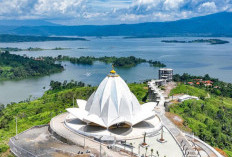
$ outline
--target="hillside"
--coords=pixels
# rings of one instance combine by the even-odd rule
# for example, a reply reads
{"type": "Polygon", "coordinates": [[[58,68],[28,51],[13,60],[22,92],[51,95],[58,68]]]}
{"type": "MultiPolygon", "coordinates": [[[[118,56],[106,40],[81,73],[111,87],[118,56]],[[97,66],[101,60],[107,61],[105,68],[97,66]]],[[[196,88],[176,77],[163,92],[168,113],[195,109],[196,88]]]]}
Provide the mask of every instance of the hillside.
{"type": "Polygon", "coordinates": [[[43,20],[0,20],[0,26],[58,26],[58,24],[56,24],[43,20]]]}
{"type": "Polygon", "coordinates": [[[184,120],[183,125],[190,128],[194,134],[204,141],[208,142],[212,146],[217,147],[223,150],[230,156],[232,148],[232,139],[231,141],[232,133],[232,126],[231,128],[232,121],[231,116],[232,118],[232,99],[227,97],[217,96],[211,94],[208,97],[208,91],[195,87],[189,85],[179,84],[176,88],[171,91],[171,95],[187,93],[191,95],[197,96],[201,98],[200,100],[188,100],[181,103],[176,103],[172,104],[169,108],[170,112],[178,115],[184,120]]]}
{"type": "Polygon", "coordinates": [[[223,12],[219,13],[213,14],[210,15],[175,21],[165,22],[154,22],[135,24],[108,25],[96,26],[92,25],[74,26],[49,26],[23,27],[19,27],[6,31],[6,33],[10,33],[32,35],[43,35],[47,36],[52,35],[65,36],[63,35],[70,36],[120,36],[151,37],[174,36],[205,36],[209,37],[216,36],[232,36],[232,12],[223,12]]]}

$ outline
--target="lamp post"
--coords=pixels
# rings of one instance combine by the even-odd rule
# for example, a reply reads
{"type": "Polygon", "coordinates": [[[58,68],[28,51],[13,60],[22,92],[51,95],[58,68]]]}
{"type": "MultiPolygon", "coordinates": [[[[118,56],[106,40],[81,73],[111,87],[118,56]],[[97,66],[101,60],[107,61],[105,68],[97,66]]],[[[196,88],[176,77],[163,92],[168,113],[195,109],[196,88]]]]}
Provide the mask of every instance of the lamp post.
{"type": "Polygon", "coordinates": [[[101,138],[103,137],[102,135],[99,139],[100,143],[100,157],[101,157],[101,148],[102,150],[101,145],[101,138]]]}
{"type": "Polygon", "coordinates": [[[74,94],[73,96],[73,109],[74,107],[74,94]]]}
{"type": "Polygon", "coordinates": [[[84,131],[84,149],[85,147],[85,128],[83,129],[84,131]]]}
{"type": "Polygon", "coordinates": [[[17,117],[15,118],[16,122],[16,140],[17,138],[18,131],[17,126],[17,117]]]}

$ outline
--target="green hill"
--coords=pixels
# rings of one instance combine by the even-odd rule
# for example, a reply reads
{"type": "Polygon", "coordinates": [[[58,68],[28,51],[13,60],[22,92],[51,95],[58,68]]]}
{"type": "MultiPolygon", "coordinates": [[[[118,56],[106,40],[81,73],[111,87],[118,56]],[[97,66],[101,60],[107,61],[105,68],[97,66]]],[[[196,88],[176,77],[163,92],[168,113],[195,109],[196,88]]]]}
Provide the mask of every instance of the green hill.
{"type": "Polygon", "coordinates": [[[184,125],[192,129],[195,135],[196,135],[201,139],[206,142],[210,144],[211,146],[218,147],[223,150],[228,154],[231,153],[232,147],[232,118],[231,120],[232,114],[232,98],[226,97],[216,96],[212,94],[209,96],[206,90],[195,87],[189,85],[179,84],[176,88],[171,91],[171,95],[178,94],[188,94],[200,97],[200,100],[188,100],[181,103],[174,104],[169,107],[170,112],[174,113],[178,115],[184,119],[184,125]]]}

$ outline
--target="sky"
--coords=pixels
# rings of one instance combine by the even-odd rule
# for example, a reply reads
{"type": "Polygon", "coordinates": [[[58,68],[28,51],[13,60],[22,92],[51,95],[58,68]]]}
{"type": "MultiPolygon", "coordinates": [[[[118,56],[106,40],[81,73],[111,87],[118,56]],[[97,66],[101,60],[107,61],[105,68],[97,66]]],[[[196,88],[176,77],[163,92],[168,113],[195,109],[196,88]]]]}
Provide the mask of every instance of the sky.
{"type": "Polygon", "coordinates": [[[170,21],[189,18],[199,16],[220,12],[225,11],[232,12],[232,0],[0,0],[0,19],[18,20],[31,19],[41,19],[64,25],[85,25],[92,24],[96,25],[111,24],[134,23],[165,21],[170,21]]]}

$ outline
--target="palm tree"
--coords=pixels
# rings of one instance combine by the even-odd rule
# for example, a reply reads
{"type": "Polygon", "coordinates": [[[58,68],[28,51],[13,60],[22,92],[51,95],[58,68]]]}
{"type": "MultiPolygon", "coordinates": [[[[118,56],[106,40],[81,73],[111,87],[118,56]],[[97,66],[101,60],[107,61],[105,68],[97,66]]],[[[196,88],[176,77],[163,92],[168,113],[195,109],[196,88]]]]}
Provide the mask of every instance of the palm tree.
{"type": "Polygon", "coordinates": [[[151,157],[153,156],[153,149],[151,149],[151,157]]]}

